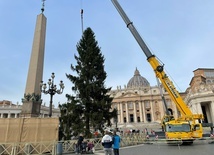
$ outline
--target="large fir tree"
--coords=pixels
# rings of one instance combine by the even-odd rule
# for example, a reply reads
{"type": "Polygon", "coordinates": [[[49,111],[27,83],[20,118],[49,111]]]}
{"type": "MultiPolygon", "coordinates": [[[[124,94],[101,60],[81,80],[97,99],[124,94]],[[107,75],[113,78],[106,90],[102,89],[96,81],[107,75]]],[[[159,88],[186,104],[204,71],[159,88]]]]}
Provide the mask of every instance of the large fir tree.
{"type": "MultiPolygon", "coordinates": [[[[116,110],[111,109],[112,99],[108,94],[111,88],[105,88],[105,80],[107,75],[104,69],[104,57],[101,52],[100,48],[97,41],[95,39],[95,35],[91,28],[87,28],[84,32],[81,39],[77,44],[78,55],[74,55],[75,59],[77,63],[76,65],[71,64],[71,70],[75,72],[76,76],[73,74],[66,74],[67,78],[75,85],[72,88],[74,95],[65,94],[68,100],[68,103],[60,106],[61,110],[61,130],[63,127],[64,135],[70,135],[71,132],[74,136],[80,133],[84,133],[86,137],[90,137],[91,133],[90,129],[98,129],[103,132],[103,125],[111,126],[110,120],[116,116],[116,110]]],[[[70,136],[66,136],[66,138],[70,138],[70,136]]]]}

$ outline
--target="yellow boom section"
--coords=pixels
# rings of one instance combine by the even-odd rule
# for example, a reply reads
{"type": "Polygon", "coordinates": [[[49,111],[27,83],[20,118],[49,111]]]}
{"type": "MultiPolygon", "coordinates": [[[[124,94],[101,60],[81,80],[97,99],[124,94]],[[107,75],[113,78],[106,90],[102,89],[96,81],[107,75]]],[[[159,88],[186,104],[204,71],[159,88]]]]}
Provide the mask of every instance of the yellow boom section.
{"type": "Polygon", "coordinates": [[[159,79],[166,90],[169,94],[171,98],[174,102],[176,105],[178,109],[181,113],[182,115],[181,119],[189,120],[202,119],[203,119],[203,115],[201,114],[193,114],[190,110],[189,108],[183,100],[182,98],[171,81],[166,74],[163,69],[163,67],[159,62],[154,55],[147,59],[150,64],[154,70],[155,73],[157,78],[159,79]]]}
{"type": "Polygon", "coordinates": [[[155,73],[157,78],[159,78],[159,79],[166,90],[169,94],[171,98],[172,99],[183,116],[188,115],[192,115],[192,113],[185,103],[184,102],[180,95],[175,88],[173,84],[170,80],[166,74],[163,69],[163,65],[162,67],[159,62],[156,58],[157,57],[153,56],[149,58],[148,61],[154,70],[155,73]]]}

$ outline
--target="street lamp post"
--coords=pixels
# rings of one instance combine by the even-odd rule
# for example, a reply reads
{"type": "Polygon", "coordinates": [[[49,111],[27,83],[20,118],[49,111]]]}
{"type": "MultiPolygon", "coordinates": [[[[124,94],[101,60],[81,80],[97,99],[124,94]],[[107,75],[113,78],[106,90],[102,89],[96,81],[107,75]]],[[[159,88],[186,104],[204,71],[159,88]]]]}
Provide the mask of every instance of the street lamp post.
{"type": "Polygon", "coordinates": [[[48,80],[47,85],[45,82],[43,85],[43,81],[41,81],[40,86],[41,92],[45,94],[50,94],[50,100],[49,113],[49,117],[53,116],[52,115],[52,109],[53,97],[56,93],[58,94],[62,94],[64,88],[64,84],[63,81],[60,81],[60,85],[59,83],[60,89],[57,90],[57,86],[53,84],[55,83],[54,82],[55,74],[53,73],[52,72],[51,79],[48,80]],[[48,83],[48,90],[46,90],[47,86],[48,83]]]}

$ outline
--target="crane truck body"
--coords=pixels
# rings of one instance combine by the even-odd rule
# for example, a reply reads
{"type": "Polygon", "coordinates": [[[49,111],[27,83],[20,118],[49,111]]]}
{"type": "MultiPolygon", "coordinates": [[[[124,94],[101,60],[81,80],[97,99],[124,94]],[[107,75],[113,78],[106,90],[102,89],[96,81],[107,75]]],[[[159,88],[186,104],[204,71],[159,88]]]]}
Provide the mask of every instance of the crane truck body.
{"type": "Polygon", "coordinates": [[[133,24],[129,19],[118,2],[118,0],[111,0],[113,4],[123,19],[126,24],[127,28],[129,29],[143,51],[147,58],[147,60],[150,64],[155,73],[156,77],[158,78],[165,89],[169,94],[172,100],[176,105],[177,108],[180,112],[181,116],[178,118],[174,119],[174,117],[166,115],[163,119],[164,120],[162,124],[165,131],[166,139],[170,141],[171,140],[178,140],[184,142],[182,143],[187,143],[191,144],[195,138],[202,138],[203,131],[201,123],[203,119],[203,115],[201,114],[193,114],[186,104],[183,100],[179,93],[176,89],[172,82],[167,75],[164,70],[164,66],[149,49],[135,28],[133,24]]]}

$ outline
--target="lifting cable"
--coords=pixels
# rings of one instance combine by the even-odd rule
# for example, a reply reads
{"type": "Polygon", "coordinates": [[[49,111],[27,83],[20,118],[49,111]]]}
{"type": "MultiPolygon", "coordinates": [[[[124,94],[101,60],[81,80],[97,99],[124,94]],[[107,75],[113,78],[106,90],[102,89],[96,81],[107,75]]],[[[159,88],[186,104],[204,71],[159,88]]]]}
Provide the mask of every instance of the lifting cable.
{"type": "Polygon", "coordinates": [[[82,5],[83,7],[82,1],[83,0],[81,0],[80,4],[81,2],[80,6],[81,4],[81,11],[80,9],[81,17],[81,23],[82,33],[83,35],[83,9],[82,5]]]}

